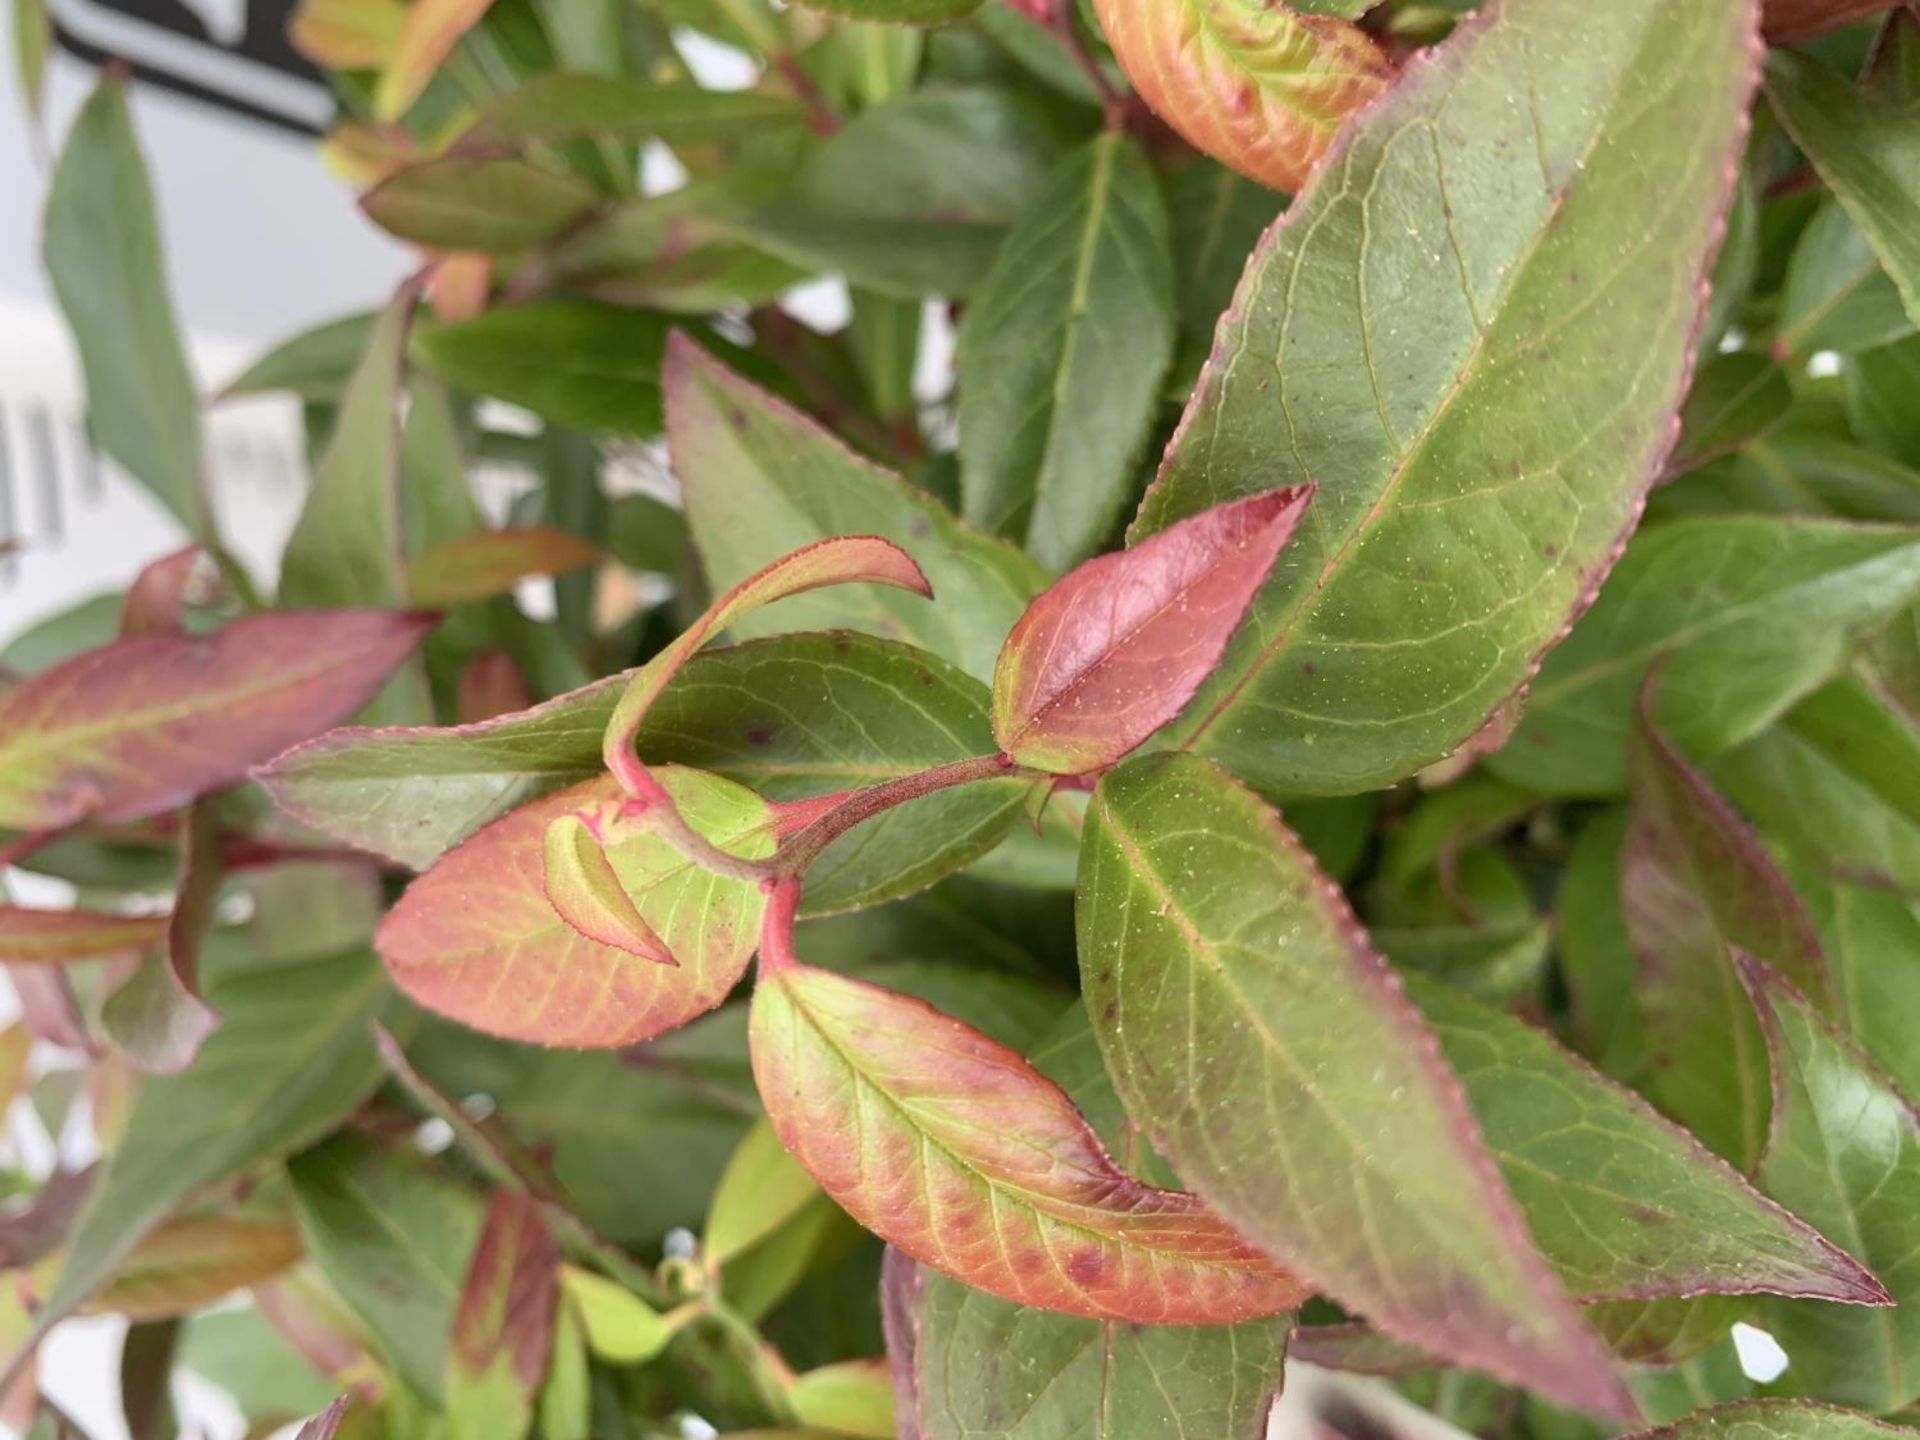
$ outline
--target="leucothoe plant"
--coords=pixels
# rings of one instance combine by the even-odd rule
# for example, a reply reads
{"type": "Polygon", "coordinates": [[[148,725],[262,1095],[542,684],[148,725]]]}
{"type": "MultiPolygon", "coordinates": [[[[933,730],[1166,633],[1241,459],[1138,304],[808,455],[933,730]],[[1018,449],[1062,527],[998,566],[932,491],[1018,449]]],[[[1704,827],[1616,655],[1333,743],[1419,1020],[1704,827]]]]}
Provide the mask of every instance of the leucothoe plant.
{"type": "MultiPolygon", "coordinates": [[[[172,1435],[176,1371],[223,1388],[256,1434],[542,1440],[1037,1440],[1473,1434],[1489,1440],[1873,1440],[1920,1408],[1920,698],[1920,11],[1894,0],[806,0],[299,0],[287,33],[338,96],[324,157],[417,263],[382,304],[292,337],[218,392],[297,397],[312,476],[271,578],[231,503],[165,289],[155,210],[121,74],[107,72],[62,139],[45,198],[46,262],[86,379],[92,442],[181,532],[128,586],[26,625],[0,656],[0,949],[20,1018],[0,1035],[0,1093],[11,1099],[0,1422],[63,1433],[43,1342],[76,1315],[119,1315],[127,1432],[172,1435]]],[[[51,23],[39,0],[15,0],[23,92],[35,125],[51,23]]],[[[27,535],[0,563],[49,586],[61,561],[27,535]]]]}

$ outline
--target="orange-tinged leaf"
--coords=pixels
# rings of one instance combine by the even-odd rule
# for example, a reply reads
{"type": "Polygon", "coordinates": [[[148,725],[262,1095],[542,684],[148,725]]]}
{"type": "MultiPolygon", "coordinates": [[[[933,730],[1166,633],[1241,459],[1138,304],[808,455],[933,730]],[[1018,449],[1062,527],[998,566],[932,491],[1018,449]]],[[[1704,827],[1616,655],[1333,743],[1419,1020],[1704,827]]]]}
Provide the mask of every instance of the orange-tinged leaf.
{"type": "Polygon", "coordinates": [[[315,64],[326,68],[351,70],[383,68],[394,55],[408,14],[402,0],[302,0],[287,22],[287,35],[294,48],[315,64]]]}
{"type": "Polygon", "coordinates": [[[437,318],[446,324],[474,319],[485,311],[491,292],[495,265],[494,257],[486,251],[455,251],[445,255],[435,267],[427,282],[426,297],[437,318]]]}
{"type": "Polygon", "coordinates": [[[461,674],[456,694],[455,715],[457,726],[471,725],[528,710],[533,703],[524,677],[510,654],[497,646],[489,646],[475,653],[461,674]]]}
{"type": "Polygon", "coordinates": [[[1256,495],[1202,512],[1124,551],[1100,556],[1075,569],[1037,597],[1008,636],[995,669],[993,731],[1002,748],[1020,763],[1066,775],[1118,761],[1179,713],[1210,674],[1308,505],[1311,485],[1256,495]]]}
{"type": "Polygon", "coordinates": [[[341,182],[360,190],[370,189],[389,176],[420,158],[420,148],[409,135],[397,128],[377,128],[343,120],[321,140],[318,156],[326,170],[341,182]]]}
{"type": "Polygon", "coordinates": [[[462,36],[483,18],[493,0],[412,0],[389,63],[380,78],[374,97],[375,115],[384,122],[400,119],[425,89],[436,70],[462,36]]]}
{"type": "Polygon", "coordinates": [[[136,1322],[176,1317],[204,1308],[236,1290],[264,1281],[293,1265],[304,1254],[298,1231],[290,1222],[272,1220],[190,1216],[173,1219],[149,1233],[120,1266],[113,1279],[83,1307],[83,1313],[116,1313],[136,1322]]]}
{"type": "Polygon", "coordinates": [[[1222,1324],[1290,1309],[1307,1293],[1190,1196],[1145,1186],[1118,1168],[1062,1091],[1016,1053],[920,1001],[790,960],[764,970],[752,1000],[751,1051],[756,1080],[777,1135],[834,1199],[861,1223],[922,1263],[1016,1303],[1097,1318],[1155,1323],[1222,1324]]]}
{"type": "Polygon", "coordinates": [[[1329,145],[1342,120],[1377,94],[1392,74],[1387,58],[1362,30],[1337,18],[1295,14],[1283,5],[1255,0],[1094,0],[1102,28],[1130,82],[1153,109],[1192,144],[1251,179],[1285,192],[1299,188],[1329,145]]]}
{"type": "Polygon", "coordinates": [[[541,575],[559,576],[601,562],[607,555],[598,545],[570,532],[543,524],[470,533],[435,547],[411,561],[407,570],[408,591],[415,604],[436,609],[508,594],[521,579],[541,575]]]}
{"type": "Polygon", "coordinates": [[[123,821],[158,813],[238,780],[253,766],[343,719],[367,700],[433,624],[430,616],[345,610],[325,612],[282,612],[248,617],[205,636],[151,635],[116,641],[37,673],[0,693],[0,827],[27,830],[59,828],[84,820],[123,821]]]}
{"type": "MultiPolygon", "coordinates": [[[[720,1004],[747,967],[765,899],[756,885],[707,873],[684,858],[661,837],[629,827],[609,831],[604,853],[633,903],[680,963],[670,967],[590,939],[562,918],[544,893],[545,839],[549,823],[562,814],[608,810],[622,799],[614,780],[603,776],[516,809],[457,846],[412,884],[381,925],[374,942],[395,983],[418,1003],[489,1033],[552,1045],[614,1048],[658,1035],[720,1004]]],[[[657,779],[689,823],[722,849],[753,859],[771,852],[771,811],[744,788],[700,772],[664,766],[657,779]]]]}
{"type": "Polygon", "coordinates": [[[721,596],[679,637],[635,673],[608,724],[604,754],[608,768],[620,775],[638,766],[633,753],[633,740],[648,709],[688,660],[708,639],[743,617],[777,601],[825,587],[860,582],[883,584],[932,598],[931,589],[921,569],[901,548],[875,536],[846,536],[824,540],[789,553],[754,573],[721,596]]]}
{"type": "Polygon", "coordinates": [[[555,817],[545,829],[543,879],[546,898],[563,920],[589,939],[662,964],[677,965],[665,943],[633,904],[604,850],[591,822],[580,814],[570,812],[555,817]]]}
{"type": "Polygon", "coordinates": [[[0,965],[54,965],[137,954],[161,940],[168,923],[164,916],[119,915],[83,909],[55,911],[0,904],[0,965]]]}
{"type": "Polygon", "coordinates": [[[491,1203],[455,1312],[448,1356],[447,1406],[451,1433],[509,1440],[529,1430],[534,1398],[547,1368],[558,1288],[559,1250],[533,1199],[518,1190],[501,1190],[491,1203]]]}

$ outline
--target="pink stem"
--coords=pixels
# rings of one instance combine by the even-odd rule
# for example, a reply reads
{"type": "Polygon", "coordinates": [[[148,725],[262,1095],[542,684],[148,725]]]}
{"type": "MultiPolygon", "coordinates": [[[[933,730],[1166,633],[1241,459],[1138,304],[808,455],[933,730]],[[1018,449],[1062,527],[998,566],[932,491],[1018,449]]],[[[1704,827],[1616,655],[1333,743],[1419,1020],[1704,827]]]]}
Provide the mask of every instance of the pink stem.
{"type": "Polygon", "coordinates": [[[768,897],[761,923],[759,957],[762,973],[769,975],[789,970],[800,963],[793,949],[792,940],[801,893],[801,881],[797,875],[788,874],[765,880],[763,885],[768,897]]]}
{"type": "Polygon", "coordinates": [[[773,866],[783,874],[799,874],[841,834],[894,807],[944,789],[985,780],[1016,777],[1040,778],[1003,753],[952,762],[849,793],[842,802],[818,818],[780,847],[773,859],[773,866]]]}

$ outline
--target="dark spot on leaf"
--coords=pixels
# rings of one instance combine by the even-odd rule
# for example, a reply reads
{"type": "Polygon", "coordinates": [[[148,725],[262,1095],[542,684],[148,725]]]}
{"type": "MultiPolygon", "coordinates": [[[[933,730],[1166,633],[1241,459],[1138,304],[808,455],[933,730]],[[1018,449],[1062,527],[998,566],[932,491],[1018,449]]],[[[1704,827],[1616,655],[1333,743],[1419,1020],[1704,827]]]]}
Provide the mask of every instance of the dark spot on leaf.
{"type": "Polygon", "coordinates": [[[1098,1282],[1103,1276],[1106,1269],[1102,1255],[1096,1250],[1086,1249],[1075,1252],[1067,1258],[1064,1267],[1065,1273],[1078,1284],[1088,1285],[1098,1282]]]}
{"type": "Polygon", "coordinates": [[[745,733],[746,742],[755,747],[765,747],[772,744],[777,736],[777,729],[770,725],[757,725],[749,727],[745,733]]]}

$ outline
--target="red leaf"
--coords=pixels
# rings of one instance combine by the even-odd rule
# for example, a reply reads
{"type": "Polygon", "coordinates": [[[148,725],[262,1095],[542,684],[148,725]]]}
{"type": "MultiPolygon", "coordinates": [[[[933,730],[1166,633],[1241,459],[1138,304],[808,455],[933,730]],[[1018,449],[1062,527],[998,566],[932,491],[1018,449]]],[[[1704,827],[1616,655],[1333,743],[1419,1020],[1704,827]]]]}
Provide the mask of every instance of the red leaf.
{"type": "Polygon", "coordinates": [[[430,616],[372,611],[278,612],[241,619],[207,636],[150,635],[113,642],[45,670],[0,693],[0,827],[27,830],[56,829],[87,819],[111,822],[136,819],[172,808],[241,779],[251,767],[346,717],[366,701],[434,623],[430,616]]]}
{"type": "Polygon", "coordinates": [[[334,1440],[347,1408],[349,1397],[342,1395],[334,1400],[322,1413],[303,1424],[295,1436],[295,1440],[334,1440]]]}
{"type": "Polygon", "coordinates": [[[199,546],[190,545],[151,563],[142,570],[128,590],[122,605],[119,633],[123,639],[140,635],[178,633],[182,630],[181,615],[184,592],[200,558],[199,546]]]}
{"type": "Polygon", "coordinates": [[[455,707],[457,725],[470,725],[527,710],[533,704],[524,678],[510,655],[499,647],[486,647],[475,653],[460,676],[455,707]]]}
{"type": "MultiPolygon", "coordinates": [[[[609,832],[605,853],[626,891],[678,964],[664,965],[590,938],[556,912],[544,888],[547,826],[561,815],[610,809],[622,799],[614,780],[604,776],[517,808],[452,849],[409,887],[376,932],[375,945],[397,986],[422,1005],[489,1033],[551,1045],[613,1048],[661,1034],[719,1005],[745,971],[764,899],[757,886],[708,874],[694,866],[656,834],[609,832]]],[[[714,844],[765,853],[772,848],[771,816],[763,801],[737,786],[693,771],[663,768],[659,780],[690,822],[707,826],[714,844]]]]}
{"type": "MultiPolygon", "coordinates": [[[[547,1366],[557,1291],[559,1248],[532,1198],[519,1190],[498,1190],[488,1211],[454,1315],[449,1345],[449,1411],[475,1419],[467,1408],[483,1402],[529,1413],[547,1366]]],[[[524,1420],[514,1426],[504,1413],[492,1415],[484,1433],[506,1435],[524,1433],[524,1420]]]]}
{"type": "Polygon", "coordinates": [[[752,1003],[751,1052],[756,1081],[779,1139],[850,1215],[903,1252],[965,1283],[1024,1305],[1105,1319],[1174,1324],[1216,1324],[1278,1313],[1298,1304],[1307,1293],[1190,1195],[1147,1187],[1117,1167],[1064,1093],[1015,1052],[920,1001],[778,956],[766,954],[752,1003]]]}
{"type": "Polygon", "coordinates": [[[1212,670],[1305,510],[1313,487],[1299,486],[1220,505],[1177,524],[1124,551],[1097,557],[1063,577],[1035,600],[1008,636],[996,667],[993,713],[995,735],[1004,750],[1021,763],[1060,774],[1076,774],[1114,763],[1180,713],[1212,670]]]}

